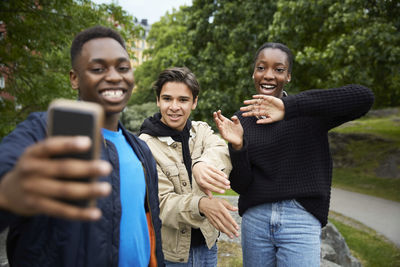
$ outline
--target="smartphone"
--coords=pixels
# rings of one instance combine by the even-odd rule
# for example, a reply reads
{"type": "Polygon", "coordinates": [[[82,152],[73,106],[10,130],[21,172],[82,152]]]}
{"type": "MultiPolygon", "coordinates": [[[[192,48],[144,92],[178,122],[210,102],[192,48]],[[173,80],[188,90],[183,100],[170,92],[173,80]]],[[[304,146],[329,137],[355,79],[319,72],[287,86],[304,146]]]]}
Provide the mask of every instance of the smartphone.
{"type": "MultiPolygon", "coordinates": [[[[92,140],[92,145],[88,151],[83,153],[67,154],[54,157],[57,158],[75,158],[85,160],[97,159],[100,157],[101,141],[101,128],[103,127],[104,119],[104,112],[102,106],[96,103],[83,101],[78,101],[62,99],[56,99],[50,103],[48,110],[48,115],[47,126],[48,136],[87,136],[92,140]]],[[[95,205],[95,201],[81,200],[64,200],[68,203],[80,206],[88,206],[95,205]]],[[[93,178],[90,177],[86,178],[78,179],[75,181],[89,182],[93,182],[93,178]]]]}

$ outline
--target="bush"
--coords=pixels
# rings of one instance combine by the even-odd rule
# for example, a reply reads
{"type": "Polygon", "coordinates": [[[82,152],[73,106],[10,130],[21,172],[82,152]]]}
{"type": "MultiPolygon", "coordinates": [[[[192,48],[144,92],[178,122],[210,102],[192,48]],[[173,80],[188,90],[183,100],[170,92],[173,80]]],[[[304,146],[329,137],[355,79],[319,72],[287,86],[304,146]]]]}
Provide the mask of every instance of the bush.
{"type": "Polygon", "coordinates": [[[138,105],[133,105],[126,107],[122,115],[121,121],[127,129],[135,133],[139,133],[140,127],[145,119],[150,116],[151,116],[155,113],[158,112],[158,108],[155,102],[149,102],[138,105]]]}

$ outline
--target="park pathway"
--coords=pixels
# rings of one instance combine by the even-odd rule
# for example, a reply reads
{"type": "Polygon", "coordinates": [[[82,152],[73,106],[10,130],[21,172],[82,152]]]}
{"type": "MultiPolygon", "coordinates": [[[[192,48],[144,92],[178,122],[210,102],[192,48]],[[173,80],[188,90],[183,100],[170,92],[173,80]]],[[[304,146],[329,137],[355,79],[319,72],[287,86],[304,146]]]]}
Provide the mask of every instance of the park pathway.
{"type": "Polygon", "coordinates": [[[375,197],[357,193],[335,188],[332,188],[331,195],[330,210],[337,212],[345,216],[356,220],[371,228],[384,236],[400,247],[400,203],[375,197]]]}

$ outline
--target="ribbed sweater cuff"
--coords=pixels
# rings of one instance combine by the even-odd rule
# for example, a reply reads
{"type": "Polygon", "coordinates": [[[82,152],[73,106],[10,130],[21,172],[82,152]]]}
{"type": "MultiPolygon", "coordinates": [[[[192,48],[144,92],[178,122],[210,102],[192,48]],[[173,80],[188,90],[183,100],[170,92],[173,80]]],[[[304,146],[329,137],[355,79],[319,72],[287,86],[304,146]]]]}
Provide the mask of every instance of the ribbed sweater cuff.
{"type": "Polygon", "coordinates": [[[281,98],[282,102],[283,101],[285,108],[285,113],[284,120],[288,120],[294,117],[298,116],[298,108],[297,104],[296,97],[295,95],[289,95],[289,96],[281,98]]]}
{"type": "Polygon", "coordinates": [[[235,162],[240,162],[242,161],[245,156],[246,158],[247,152],[247,147],[248,143],[245,138],[243,141],[243,145],[241,149],[239,150],[234,150],[231,143],[228,143],[229,151],[230,156],[232,164],[234,165],[236,165],[232,163],[235,162]]]}

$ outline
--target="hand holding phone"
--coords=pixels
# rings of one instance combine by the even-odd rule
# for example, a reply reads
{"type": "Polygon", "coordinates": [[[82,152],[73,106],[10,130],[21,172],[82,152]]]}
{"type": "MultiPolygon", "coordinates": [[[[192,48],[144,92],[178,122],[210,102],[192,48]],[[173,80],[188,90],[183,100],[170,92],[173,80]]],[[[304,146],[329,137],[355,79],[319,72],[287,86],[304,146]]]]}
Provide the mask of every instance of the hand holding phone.
{"type": "MultiPolygon", "coordinates": [[[[89,150],[83,153],[69,153],[55,156],[54,158],[69,158],[85,160],[91,160],[98,159],[100,154],[101,126],[102,128],[104,117],[104,112],[102,107],[98,104],[90,102],[80,101],[76,101],[61,99],[56,99],[50,105],[48,111],[48,136],[86,136],[90,138],[92,144],[89,150]]],[[[66,200],[68,203],[80,206],[93,206],[95,201],[80,200],[66,200]]],[[[92,182],[94,177],[82,177],[74,181],[87,182],[92,182]]],[[[64,179],[70,181],[72,179],[64,179]]],[[[63,179],[63,177],[58,178],[63,179]]]]}
{"type": "Polygon", "coordinates": [[[59,200],[64,199],[77,200],[88,199],[95,199],[109,195],[111,191],[111,185],[107,182],[79,182],[81,177],[99,177],[109,175],[112,169],[111,165],[107,161],[99,160],[79,160],[71,158],[59,159],[54,159],[54,155],[69,154],[74,154],[87,151],[91,145],[89,138],[85,137],[70,137],[57,136],[47,138],[27,147],[23,153],[19,158],[12,169],[4,175],[0,181],[0,209],[8,210],[16,214],[26,216],[31,216],[40,214],[74,220],[98,220],[101,216],[101,210],[95,206],[89,206],[81,207],[59,200]],[[64,175],[66,179],[60,179],[60,177],[64,175]]]}

